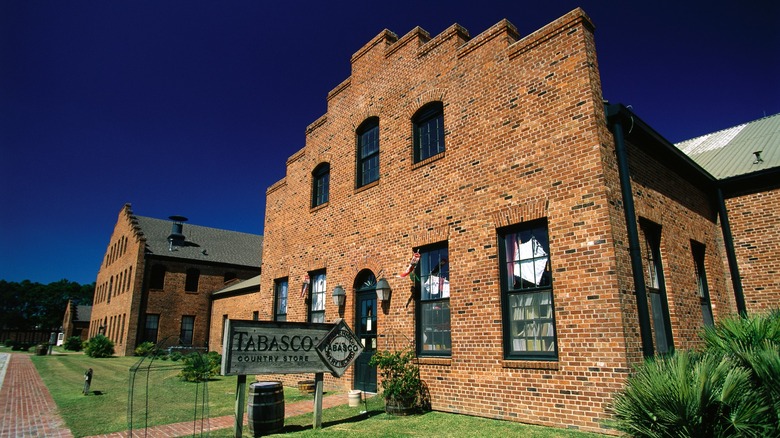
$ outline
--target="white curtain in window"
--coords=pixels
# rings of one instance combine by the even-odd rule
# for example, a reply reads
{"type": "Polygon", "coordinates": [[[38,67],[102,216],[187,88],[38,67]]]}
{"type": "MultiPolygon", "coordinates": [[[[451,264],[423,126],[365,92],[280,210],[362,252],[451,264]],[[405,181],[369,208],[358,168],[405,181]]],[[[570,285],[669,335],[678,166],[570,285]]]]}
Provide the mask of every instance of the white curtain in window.
{"type": "Polygon", "coordinates": [[[426,292],[431,295],[434,299],[443,298],[448,298],[450,295],[450,284],[448,280],[440,278],[439,276],[433,275],[429,276],[424,285],[426,292]],[[441,296],[439,297],[440,292],[441,296]]]}
{"type": "Polygon", "coordinates": [[[534,284],[539,285],[546,267],[548,259],[547,254],[540,243],[532,235],[529,240],[525,242],[517,244],[516,253],[520,262],[514,264],[514,275],[534,284]]]}

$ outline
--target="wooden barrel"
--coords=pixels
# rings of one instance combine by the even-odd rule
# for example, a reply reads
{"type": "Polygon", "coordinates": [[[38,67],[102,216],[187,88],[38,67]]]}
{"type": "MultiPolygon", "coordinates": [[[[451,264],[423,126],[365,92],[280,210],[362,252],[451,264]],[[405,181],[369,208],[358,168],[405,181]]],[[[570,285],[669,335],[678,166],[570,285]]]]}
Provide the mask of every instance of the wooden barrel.
{"type": "Polygon", "coordinates": [[[284,393],[282,383],[277,381],[265,381],[250,384],[249,394],[247,406],[249,429],[251,434],[255,437],[281,430],[284,425],[285,408],[284,405],[284,393]]]}
{"type": "Polygon", "coordinates": [[[298,382],[298,389],[301,393],[308,394],[313,394],[315,391],[315,381],[313,380],[303,380],[298,382]]]}

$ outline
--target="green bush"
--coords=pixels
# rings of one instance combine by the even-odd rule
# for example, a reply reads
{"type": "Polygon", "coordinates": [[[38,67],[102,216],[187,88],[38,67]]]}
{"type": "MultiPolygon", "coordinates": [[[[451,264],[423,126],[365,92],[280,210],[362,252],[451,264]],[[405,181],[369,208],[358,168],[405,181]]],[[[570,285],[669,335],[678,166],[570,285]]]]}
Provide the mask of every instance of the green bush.
{"type": "Polygon", "coordinates": [[[369,366],[376,366],[382,378],[381,383],[383,394],[387,404],[394,406],[413,407],[417,406],[422,396],[423,386],[418,367],[414,361],[415,355],[411,348],[401,351],[379,351],[374,354],[369,362],[369,366]]]}
{"type": "Polygon", "coordinates": [[[84,346],[84,350],[87,355],[94,358],[103,358],[112,356],[114,353],[114,343],[104,335],[98,334],[87,341],[84,346]]]}
{"type": "Polygon", "coordinates": [[[6,339],[4,342],[4,346],[7,347],[12,347],[14,343],[15,342],[11,339],[6,339]]]}
{"type": "Polygon", "coordinates": [[[682,351],[667,357],[651,358],[629,378],[623,391],[617,393],[614,400],[615,428],[634,437],[729,437],[744,436],[751,437],[780,436],[780,392],[780,320],[778,311],[770,315],[724,320],[714,327],[706,329],[703,335],[705,346],[701,353],[682,351]]]}
{"type": "Polygon", "coordinates": [[[155,343],[147,341],[140,344],[135,348],[134,353],[135,356],[148,356],[156,349],[155,343]]]}
{"type": "Polygon", "coordinates": [[[70,351],[81,351],[82,347],[82,341],[80,337],[76,336],[71,336],[66,339],[63,344],[64,349],[70,351]]]}
{"type": "Polygon", "coordinates": [[[169,355],[170,360],[175,361],[181,360],[180,359],[184,356],[178,351],[172,351],[169,355]]]}
{"type": "Polygon", "coordinates": [[[201,382],[209,380],[212,377],[219,374],[221,363],[221,355],[213,351],[206,354],[202,354],[198,352],[191,353],[183,357],[183,367],[179,375],[182,380],[190,382],[201,382]]]}

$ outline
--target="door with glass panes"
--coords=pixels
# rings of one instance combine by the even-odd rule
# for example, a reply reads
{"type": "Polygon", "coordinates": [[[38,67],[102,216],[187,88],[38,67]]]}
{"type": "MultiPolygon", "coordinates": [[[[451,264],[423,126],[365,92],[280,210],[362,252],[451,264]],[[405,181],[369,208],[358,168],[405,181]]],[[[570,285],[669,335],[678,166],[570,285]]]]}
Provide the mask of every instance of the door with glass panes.
{"type": "Polygon", "coordinates": [[[376,368],[368,364],[374,354],[377,344],[377,318],[376,320],[377,301],[375,287],[359,289],[356,296],[356,313],[355,332],[357,337],[363,346],[363,350],[354,363],[354,370],[355,380],[354,385],[355,389],[373,393],[377,392],[377,373],[376,368]]]}

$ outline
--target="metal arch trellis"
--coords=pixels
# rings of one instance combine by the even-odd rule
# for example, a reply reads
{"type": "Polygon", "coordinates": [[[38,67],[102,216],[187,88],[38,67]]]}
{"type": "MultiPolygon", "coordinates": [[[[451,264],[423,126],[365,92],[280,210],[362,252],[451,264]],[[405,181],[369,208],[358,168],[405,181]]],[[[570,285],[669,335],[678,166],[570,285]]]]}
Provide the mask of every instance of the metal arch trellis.
{"type": "MultiPolygon", "coordinates": [[[[153,373],[162,372],[181,371],[184,367],[183,362],[170,362],[162,363],[160,358],[176,345],[168,342],[170,338],[167,338],[157,344],[145,355],[140,358],[129,370],[127,413],[127,424],[128,436],[147,436],[149,425],[150,378],[153,373]],[[135,414],[135,391],[138,381],[138,373],[144,373],[143,386],[144,396],[142,408],[142,434],[134,434],[135,414]]],[[[197,381],[195,390],[192,421],[193,425],[192,436],[208,436],[210,428],[208,406],[208,376],[202,381],[197,381]],[[200,424],[200,430],[197,429],[200,424]]],[[[196,354],[204,354],[195,349],[196,354]]]]}

